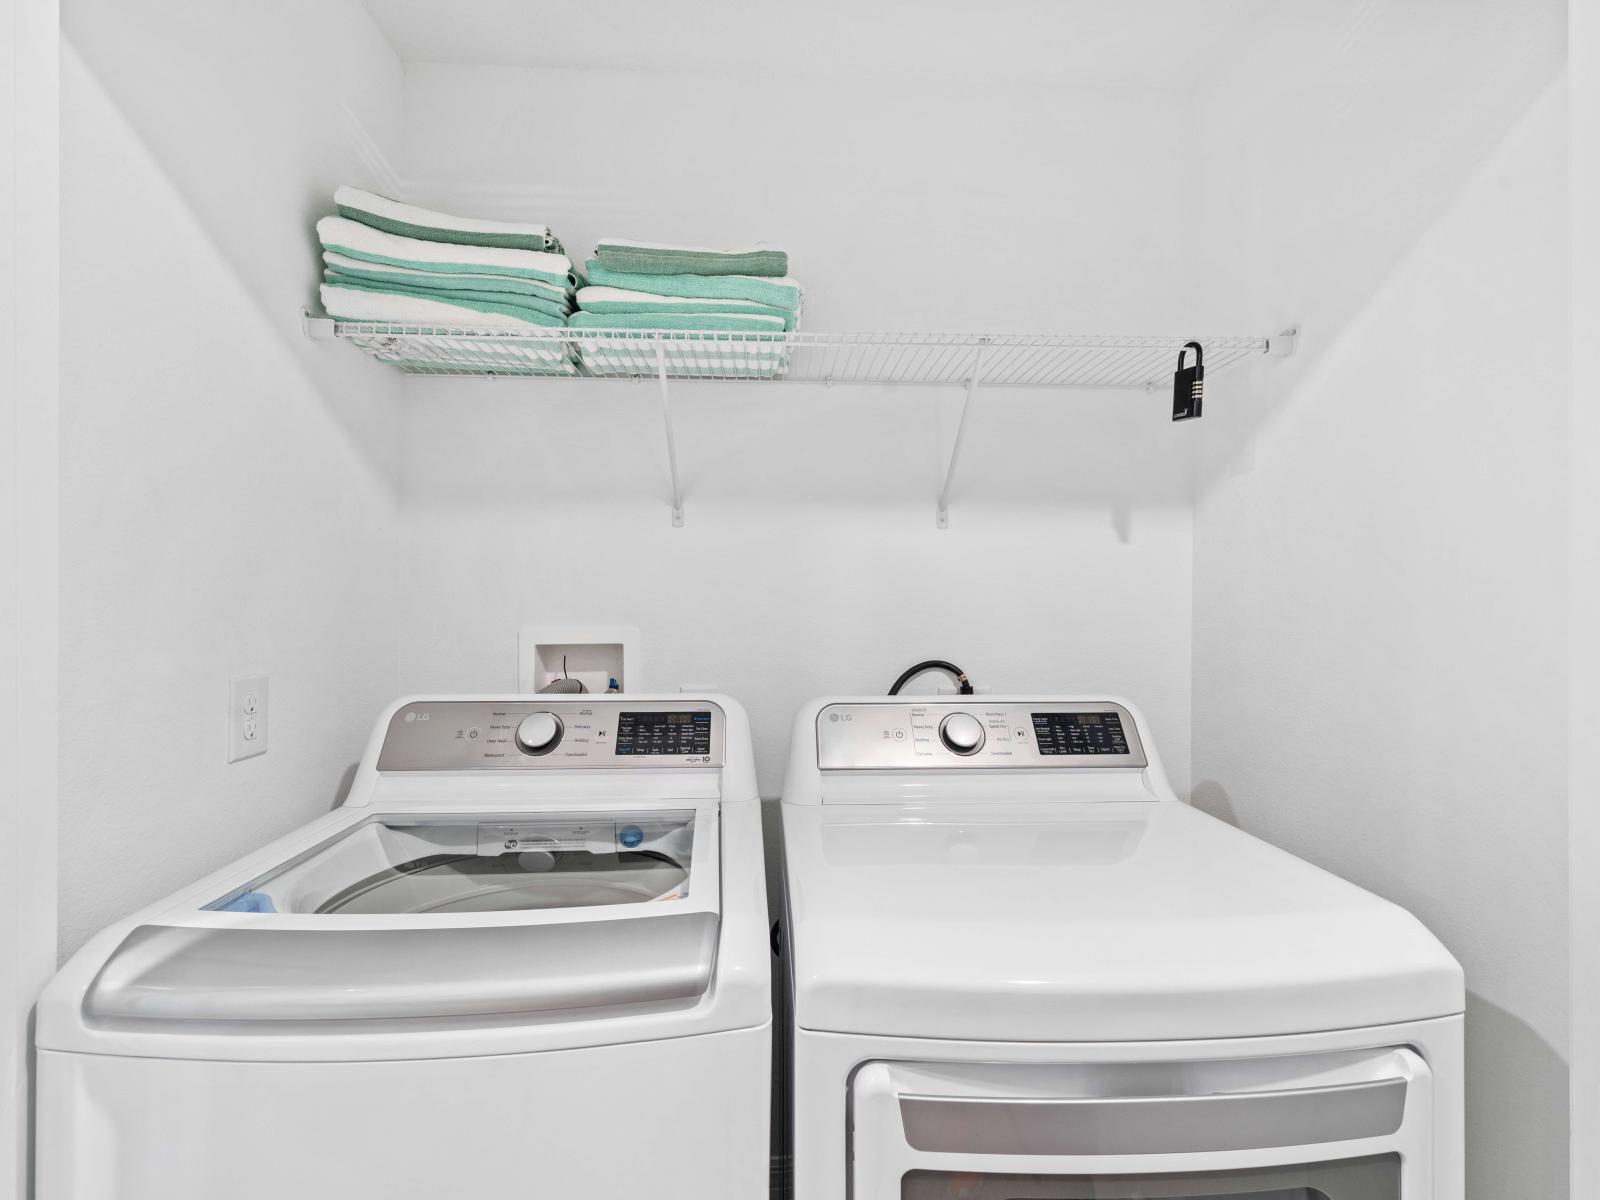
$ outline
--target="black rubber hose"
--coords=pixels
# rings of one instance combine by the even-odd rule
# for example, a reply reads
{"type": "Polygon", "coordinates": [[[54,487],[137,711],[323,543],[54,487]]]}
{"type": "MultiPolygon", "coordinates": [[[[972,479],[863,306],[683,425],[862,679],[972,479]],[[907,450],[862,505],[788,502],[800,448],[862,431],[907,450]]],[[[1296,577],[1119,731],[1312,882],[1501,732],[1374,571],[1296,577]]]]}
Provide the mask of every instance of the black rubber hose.
{"type": "Polygon", "coordinates": [[[971,695],[974,690],[965,672],[950,662],[943,660],[925,660],[914,665],[901,674],[888,691],[889,696],[898,695],[905,684],[918,675],[931,670],[940,670],[950,675],[958,684],[959,695],[971,695]]]}

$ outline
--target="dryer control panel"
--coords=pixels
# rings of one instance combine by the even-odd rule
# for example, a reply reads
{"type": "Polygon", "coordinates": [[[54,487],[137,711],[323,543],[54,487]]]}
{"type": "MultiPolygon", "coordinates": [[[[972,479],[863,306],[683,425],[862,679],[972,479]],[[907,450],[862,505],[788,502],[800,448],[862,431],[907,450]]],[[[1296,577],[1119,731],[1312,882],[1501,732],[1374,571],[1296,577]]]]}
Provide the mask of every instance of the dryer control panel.
{"type": "Polygon", "coordinates": [[[820,710],[817,722],[818,765],[823,770],[1006,768],[1142,768],[1148,765],[1135,721],[1126,709],[1112,702],[983,702],[982,697],[965,696],[936,701],[831,704],[820,710]]]}
{"type": "Polygon", "coordinates": [[[539,696],[510,701],[420,701],[402,706],[390,720],[377,766],[383,772],[419,771],[662,768],[706,768],[724,765],[724,715],[721,707],[707,701],[640,702],[539,696]]]}

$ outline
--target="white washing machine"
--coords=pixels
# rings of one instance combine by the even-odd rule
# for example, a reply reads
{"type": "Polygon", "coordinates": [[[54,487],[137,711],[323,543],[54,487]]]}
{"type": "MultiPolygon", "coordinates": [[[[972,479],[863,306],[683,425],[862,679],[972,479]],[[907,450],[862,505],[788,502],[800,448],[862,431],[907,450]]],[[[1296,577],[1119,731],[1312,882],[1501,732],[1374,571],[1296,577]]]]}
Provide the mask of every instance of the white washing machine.
{"type": "Polygon", "coordinates": [[[746,714],[728,698],[503,697],[423,697],[397,703],[378,721],[345,804],[325,817],[101,933],[67,963],[38,1006],[38,1172],[40,1200],[254,1200],[539,1195],[634,1200],[643,1195],[748,1200],[765,1194],[768,1177],[770,962],[759,811],[746,714]]]}
{"type": "Polygon", "coordinates": [[[1191,808],[1173,795],[1144,720],[1122,700],[961,697],[933,700],[868,698],[815,701],[797,719],[783,805],[787,895],[786,952],[793,990],[792,1131],[796,1200],[1154,1200],[1460,1200],[1463,1194],[1463,978],[1456,961],[1404,910],[1191,808]]]}

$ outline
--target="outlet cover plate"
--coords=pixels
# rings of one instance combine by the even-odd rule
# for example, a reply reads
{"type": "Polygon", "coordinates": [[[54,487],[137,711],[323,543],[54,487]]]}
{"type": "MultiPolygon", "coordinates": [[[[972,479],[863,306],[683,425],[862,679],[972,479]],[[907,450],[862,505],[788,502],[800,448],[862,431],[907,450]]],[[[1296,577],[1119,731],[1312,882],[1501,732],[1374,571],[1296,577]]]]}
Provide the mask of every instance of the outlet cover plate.
{"type": "Polygon", "coordinates": [[[229,692],[228,759],[230,763],[265,754],[268,748],[268,678],[264,674],[231,678],[229,692]]]}

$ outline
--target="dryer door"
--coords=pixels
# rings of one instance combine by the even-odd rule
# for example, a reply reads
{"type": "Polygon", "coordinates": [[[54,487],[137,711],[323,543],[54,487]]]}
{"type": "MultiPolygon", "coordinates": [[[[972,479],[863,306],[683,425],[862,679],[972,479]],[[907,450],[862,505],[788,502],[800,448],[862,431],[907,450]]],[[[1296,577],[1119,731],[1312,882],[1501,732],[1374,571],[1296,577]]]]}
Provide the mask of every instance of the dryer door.
{"type": "Polygon", "coordinates": [[[852,1087],[852,1169],[857,1200],[1411,1200],[1431,1196],[1431,1075],[1424,1060],[1407,1048],[1266,1059],[1154,1063],[1033,1065],[870,1063],[857,1072],[852,1087]]]}

